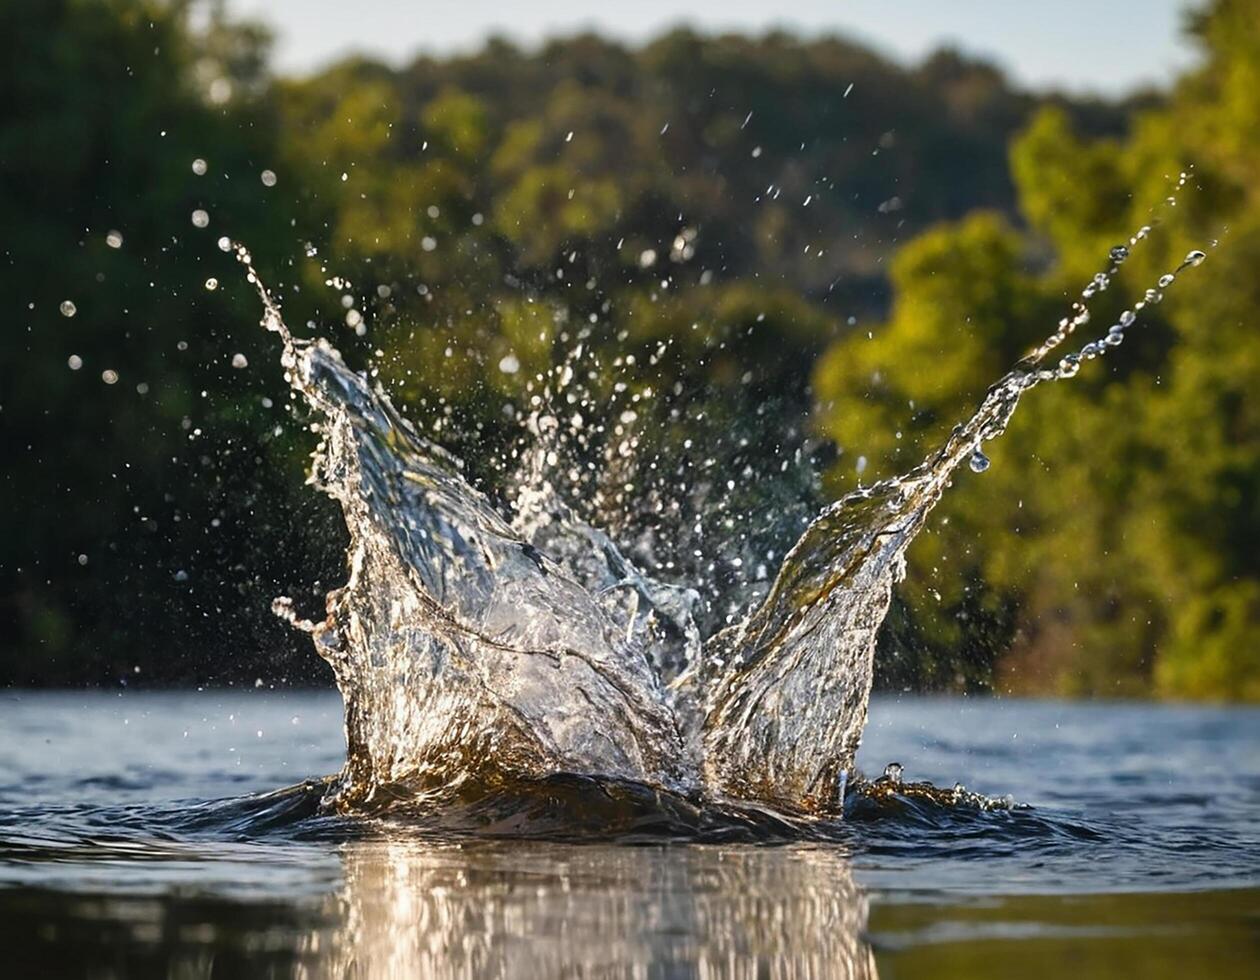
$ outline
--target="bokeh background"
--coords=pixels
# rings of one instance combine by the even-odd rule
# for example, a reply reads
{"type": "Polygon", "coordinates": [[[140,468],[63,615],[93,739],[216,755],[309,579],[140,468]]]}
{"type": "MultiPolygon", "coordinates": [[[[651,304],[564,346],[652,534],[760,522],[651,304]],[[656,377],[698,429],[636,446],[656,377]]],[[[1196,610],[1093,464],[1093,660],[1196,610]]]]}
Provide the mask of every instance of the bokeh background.
{"type": "Polygon", "coordinates": [[[1119,352],[1028,398],[983,475],[963,474],[918,543],[880,643],[879,684],[896,688],[1260,701],[1260,29],[1258,0],[1057,5],[1054,13],[1008,4],[808,4],[787,15],[735,3],[697,7],[686,27],[661,3],[600,15],[554,0],[529,9],[467,4],[6,0],[0,7],[0,283],[6,337],[0,356],[0,685],[323,684],[330,678],[307,644],[269,614],[274,595],[291,594],[309,615],[342,576],[344,532],[334,506],[302,483],[314,438],[291,406],[254,297],[219,237],[245,241],[295,324],[331,336],[352,362],[371,371],[424,430],[462,456],[480,487],[505,501],[534,380],[582,339],[607,365],[592,389],[640,396],[632,462],[585,470],[583,494],[617,533],[658,542],[643,558],[655,571],[704,585],[715,622],[734,581],[769,574],[810,506],[915,463],[1029,345],[1048,333],[1115,244],[1157,216],[1161,225],[1095,305],[1098,331],[1192,248],[1221,244],[1158,305],[1119,352]],[[1174,206],[1161,205],[1182,171],[1192,176],[1174,206]]]}

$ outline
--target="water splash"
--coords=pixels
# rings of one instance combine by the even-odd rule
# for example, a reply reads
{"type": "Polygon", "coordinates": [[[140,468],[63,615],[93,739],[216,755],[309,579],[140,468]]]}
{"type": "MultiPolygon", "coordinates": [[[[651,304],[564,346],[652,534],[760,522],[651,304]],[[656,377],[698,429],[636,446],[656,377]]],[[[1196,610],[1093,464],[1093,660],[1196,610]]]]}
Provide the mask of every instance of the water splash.
{"type": "MultiPolygon", "coordinates": [[[[906,474],[859,489],[823,509],[801,534],[769,586],[736,622],[703,637],[693,588],[658,581],[635,566],[608,532],[580,518],[565,500],[553,472],[564,431],[581,434],[581,419],[562,427],[551,398],[572,382],[572,363],[561,364],[527,424],[532,438],[518,466],[511,521],[464,478],[460,461],[418,434],[379,387],[349,369],[331,343],[294,338],[244,248],[228,242],[263,300],[263,326],[280,336],[286,381],[320,418],[312,480],[341,505],[350,535],[348,583],[328,594],[324,621],[302,620],[286,597],[276,600],[276,613],[312,635],[317,650],[332,666],[346,705],[347,763],[325,798],[335,808],[444,805],[523,791],[556,794],[556,777],[585,779],[612,800],[610,786],[634,786],[692,806],[739,800],[800,814],[840,814],[867,712],[876,634],[888,610],[893,586],[905,573],[905,552],[964,460],[978,473],[990,465],[980,446],[1004,432],[1022,395],[1039,384],[1073,377],[1084,362],[1107,354],[1184,270],[1203,262],[1204,252],[1193,251],[1101,336],[1045,367],[1046,359],[1089,321],[1088,299],[1102,291],[1150,229],[1145,227],[1110,252],[1108,267],[1093,278],[1053,333],[990,389],[973,415],[955,428],[942,446],[906,474]]],[[[965,790],[912,789],[892,767],[864,793],[971,799],[965,790]]]]}

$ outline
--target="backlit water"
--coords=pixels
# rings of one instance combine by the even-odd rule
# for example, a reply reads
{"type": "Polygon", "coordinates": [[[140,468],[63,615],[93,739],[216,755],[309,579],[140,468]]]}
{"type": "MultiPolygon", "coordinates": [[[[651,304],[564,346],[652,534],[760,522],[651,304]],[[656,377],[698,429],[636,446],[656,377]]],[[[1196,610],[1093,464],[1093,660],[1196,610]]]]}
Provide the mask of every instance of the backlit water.
{"type": "MultiPolygon", "coordinates": [[[[285,381],[317,437],[310,480],[339,505],[349,535],[346,582],[326,594],[323,615],[307,619],[289,596],[276,597],[273,611],[311,636],[316,652],[330,664],[345,705],[346,763],[319,796],[324,813],[403,814],[426,824],[532,836],[580,835],[606,840],[652,832],[705,840],[740,834],[821,838],[868,788],[853,769],[867,714],[876,637],[906,566],[905,554],[965,460],[977,474],[989,467],[981,446],[1003,434],[1023,395],[1044,383],[1064,380],[1120,344],[1141,313],[1207,254],[1193,249],[1101,336],[1047,368],[1045,360],[1091,319],[1087,301],[1104,289],[1152,228],[1144,226],[1111,254],[1052,334],[989,388],[974,412],[906,474],[851,491],[823,508],[763,557],[778,570],[766,586],[738,576],[724,600],[733,611],[724,622],[706,614],[699,587],[713,572],[649,575],[641,559],[673,548],[679,515],[656,520],[638,544],[617,533],[617,515],[591,503],[582,483],[592,451],[617,472],[638,446],[627,428],[639,414],[596,399],[586,383],[609,373],[597,358],[584,363],[590,329],[562,339],[573,346],[558,365],[535,376],[518,464],[505,482],[512,512],[468,479],[467,467],[398,411],[373,372],[355,372],[327,339],[298,337],[284,319],[280,296],[262,283],[248,249],[224,236],[218,244],[237,258],[262,303],[261,325],[277,337],[285,381]]],[[[947,798],[926,783],[910,794],[934,804],[1000,809],[1000,803],[958,789],[947,798]]],[[[681,489],[703,480],[702,467],[657,454],[649,468],[674,471],[681,489]]],[[[897,768],[866,802],[873,804],[901,783],[897,768]]],[[[624,481],[627,508],[655,495],[624,481]]],[[[726,489],[758,479],[749,466],[726,489]]],[[[717,537],[738,538],[737,522],[729,520],[717,537]]],[[[654,399],[650,386],[634,397],[654,399]]]]}
{"type": "Polygon", "coordinates": [[[5,976],[793,977],[936,976],[1101,976],[1120,969],[1134,976],[1251,976],[1260,955],[1260,709],[978,699],[874,698],[857,764],[870,775],[901,761],[906,776],[1012,798],[1028,807],[986,810],[895,798],[851,811],[826,841],[767,840],[575,842],[475,837],[419,827],[411,820],[321,814],[313,792],[275,790],[337,771],[345,756],[338,694],[260,691],[168,693],[0,693],[0,924],[5,976]]]}

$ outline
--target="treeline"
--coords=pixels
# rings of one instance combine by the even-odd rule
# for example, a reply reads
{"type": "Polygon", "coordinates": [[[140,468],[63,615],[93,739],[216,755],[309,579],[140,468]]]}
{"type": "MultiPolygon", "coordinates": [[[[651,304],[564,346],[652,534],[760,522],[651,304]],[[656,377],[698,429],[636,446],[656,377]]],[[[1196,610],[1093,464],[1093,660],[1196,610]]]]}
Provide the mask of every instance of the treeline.
{"type": "Polygon", "coordinates": [[[583,344],[586,397],[619,409],[567,447],[584,500],[657,570],[702,586],[711,622],[727,617],[733,587],[765,576],[818,495],[804,474],[824,460],[830,494],[878,475],[916,460],[1038,333],[1044,335],[1105,252],[1169,192],[1166,176],[1195,164],[1172,234],[1155,236],[1104,298],[1117,309],[1183,246],[1230,233],[1219,253],[1161,305],[1143,340],[1023,407],[984,477],[967,477],[916,551],[880,656],[886,684],[1257,698],[1256,460],[1249,392],[1258,346],[1247,334],[1254,197],[1257,36],[1253,3],[1214,3],[1195,28],[1210,61],[1170,95],[1109,104],[1018,92],[992,67],[946,51],[907,69],[846,41],[668,35],[637,49],[582,35],[527,51],[493,39],[476,56],[418,60],[401,70],[355,59],[302,80],[271,77],[264,32],[175,2],[16,0],[0,9],[3,284],[10,336],[0,368],[5,500],[0,548],[0,683],[305,682],[323,678],[317,660],[267,612],[274,594],[293,594],[314,615],[322,592],[342,579],[342,528],[333,508],[301,484],[311,437],[290,407],[257,307],[219,236],[245,241],[294,322],[331,336],[352,361],[372,370],[425,429],[464,457],[487,491],[510,498],[520,416],[548,387],[538,377],[583,344]]]}
{"type": "Polygon", "coordinates": [[[819,424],[849,452],[833,473],[837,487],[852,482],[853,456],[864,452],[875,475],[893,472],[937,441],[1001,368],[1046,334],[1116,245],[1141,226],[1161,222],[1095,304],[1085,336],[1098,336],[1193,248],[1211,250],[1208,261],[1142,314],[1140,330],[1106,361],[1085,363],[1075,381],[1035,391],[992,452],[993,468],[948,497],[931,531],[915,546],[896,624],[887,634],[884,662],[909,683],[980,683],[1019,691],[1260,700],[1260,345],[1256,333],[1260,283],[1260,12],[1253,0],[1216,0],[1191,18],[1188,28],[1204,55],[1202,67],[1178,81],[1167,104],[1136,112],[1123,139],[1088,140],[1062,111],[1043,108],[1013,142],[1010,155],[1021,220],[982,212],[932,230],[900,249],[891,266],[895,302],[872,342],[854,334],[827,351],[815,373],[819,424]],[[962,655],[987,630],[992,656],[962,655]],[[1189,178],[1174,206],[1163,203],[1183,173],[1189,178]]]}

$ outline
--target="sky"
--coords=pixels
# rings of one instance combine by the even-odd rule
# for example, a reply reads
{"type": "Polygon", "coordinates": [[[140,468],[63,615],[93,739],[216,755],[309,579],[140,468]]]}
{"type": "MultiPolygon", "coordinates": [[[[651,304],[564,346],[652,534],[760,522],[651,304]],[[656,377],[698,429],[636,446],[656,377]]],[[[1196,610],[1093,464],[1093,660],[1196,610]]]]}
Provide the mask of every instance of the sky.
{"type": "Polygon", "coordinates": [[[996,61],[1020,84],[1115,96],[1144,84],[1164,84],[1194,61],[1194,53],[1181,36],[1182,10],[1194,0],[829,0],[797,0],[790,4],[744,0],[690,0],[686,4],[649,0],[611,3],[588,0],[527,0],[515,3],[458,0],[226,0],[229,12],[268,22],[277,33],[276,64],[284,73],[307,73],[351,52],[366,53],[398,65],[421,51],[433,54],[473,51],[493,32],[530,46],[544,38],[589,29],[629,41],[641,41],[683,22],[700,30],[758,32],[779,26],[809,35],[838,32],[866,42],[898,60],[914,62],[945,43],[996,61]]]}

